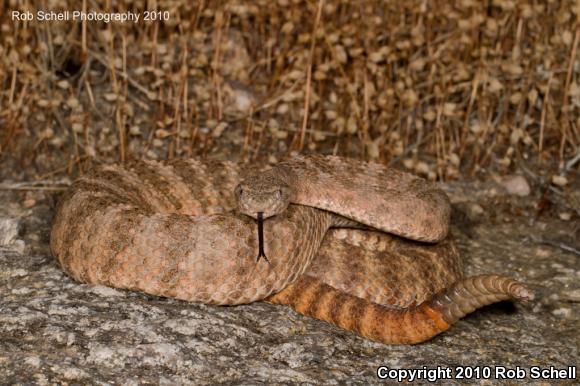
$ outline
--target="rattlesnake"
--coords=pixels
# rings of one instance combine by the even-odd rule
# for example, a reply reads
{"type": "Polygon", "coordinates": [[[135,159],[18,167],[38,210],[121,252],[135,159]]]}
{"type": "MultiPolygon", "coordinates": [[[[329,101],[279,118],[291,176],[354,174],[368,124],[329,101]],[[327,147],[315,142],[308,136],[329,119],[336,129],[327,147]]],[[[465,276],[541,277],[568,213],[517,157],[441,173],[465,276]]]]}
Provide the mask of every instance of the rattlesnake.
{"type": "Polygon", "coordinates": [[[122,165],[101,165],[77,180],[60,201],[51,232],[51,249],[63,269],[78,281],[136,290],[155,295],[211,304],[241,304],[260,300],[289,305],[299,312],[326,321],[374,340],[386,343],[416,343],[426,340],[443,331],[465,314],[484,305],[509,298],[526,299],[533,296],[524,285],[506,277],[486,275],[462,279],[462,263],[453,241],[447,236],[450,208],[445,194],[423,179],[373,163],[364,163],[335,157],[299,156],[268,169],[226,162],[197,160],[137,161],[122,165]],[[256,261],[258,246],[255,217],[258,210],[264,213],[264,244],[267,260],[256,261]],[[353,227],[362,229],[329,229],[329,227],[353,227]]]}

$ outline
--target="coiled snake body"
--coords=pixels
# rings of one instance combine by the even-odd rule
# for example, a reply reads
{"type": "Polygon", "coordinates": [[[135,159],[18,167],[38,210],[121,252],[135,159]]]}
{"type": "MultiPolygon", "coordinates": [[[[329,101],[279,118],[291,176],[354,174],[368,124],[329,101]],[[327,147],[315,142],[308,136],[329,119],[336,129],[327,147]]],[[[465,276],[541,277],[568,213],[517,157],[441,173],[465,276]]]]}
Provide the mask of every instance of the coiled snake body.
{"type": "Polygon", "coordinates": [[[376,164],[358,162],[335,157],[307,156],[293,158],[268,170],[226,162],[192,160],[177,160],[166,162],[142,161],[119,165],[102,165],[77,180],[61,200],[52,228],[50,248],[64,270],[77,281],[140,291],[155,295],[211,304],[239,304],[262,300],[289,305],[299,312],[323,320],[371,339],[387,343],[417,343],[431,338],[471,311],[484,305],[511,298],[526,299],[532,296],[523,284],[502,276],[484,275],[463,279],[461,259],[448,233],[449,203],[445,194],[423,179],[376,164]],[[254,209],[257,205],[264,213],[264,248],[269,260],[256,262],[258,244],[254,209]]]}

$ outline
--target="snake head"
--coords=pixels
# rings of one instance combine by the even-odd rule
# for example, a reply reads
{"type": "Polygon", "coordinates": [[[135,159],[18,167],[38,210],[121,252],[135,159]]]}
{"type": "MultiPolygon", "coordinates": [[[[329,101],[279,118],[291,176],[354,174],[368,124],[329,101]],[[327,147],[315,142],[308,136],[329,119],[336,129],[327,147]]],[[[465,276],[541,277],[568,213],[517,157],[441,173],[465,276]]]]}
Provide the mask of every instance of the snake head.
{"type": "Polygon", "coordinates": [[[286,210],[292,198],[293,194],[291,187],[278,177],[266,172],[254,175],[247,178],[237,185],[234,191],[239,211],[257,220],[258,213],[262,213],[264,219],[280,214],[286,210]]]}

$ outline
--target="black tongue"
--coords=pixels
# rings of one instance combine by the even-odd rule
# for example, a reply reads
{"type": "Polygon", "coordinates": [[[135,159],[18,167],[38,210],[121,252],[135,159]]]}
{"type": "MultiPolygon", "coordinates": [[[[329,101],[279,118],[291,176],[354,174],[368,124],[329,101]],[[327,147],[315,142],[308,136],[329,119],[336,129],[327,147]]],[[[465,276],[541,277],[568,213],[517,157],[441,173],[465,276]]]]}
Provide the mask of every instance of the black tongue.
{"type": "Polygon", "coordinates": [[[264,248],[263,229],[263,212],[258,212],[257,214],[258,228],[258,237],[259,249],[259,253],[256,259],[256,262],[258,262],[262,256],[268,263],[269,261],[267,257],[264,252],[264,248]]]}

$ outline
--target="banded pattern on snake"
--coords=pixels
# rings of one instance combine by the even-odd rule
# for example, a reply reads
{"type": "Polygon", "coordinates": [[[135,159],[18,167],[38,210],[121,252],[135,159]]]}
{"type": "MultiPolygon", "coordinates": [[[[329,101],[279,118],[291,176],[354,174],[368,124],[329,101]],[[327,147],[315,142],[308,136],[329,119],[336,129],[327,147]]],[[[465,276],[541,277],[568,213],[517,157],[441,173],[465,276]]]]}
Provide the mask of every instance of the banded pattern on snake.
{"type": "Polygon", "coordinates": [[[239,304],[262,300],[289,305],[299,312],[324,320],[368,338],[386,343],[419,343],[445,330],[459,318],[481,306],[505,299],[529,299],[533,294],[522,284],[508,277],[485,275],[463,279],[461,260],[452,239],[448,237],[449,203],[444,193],[425,180],[378,164],[358,162],[335,157],[303,156],[293,158],[270,169],[224,162],[195,160],[137,161],[122,165],[101,165],[77,180],[61,200],[52,228],[50,248],[64,270],[78,281],[134,290],[156,295],[209,304],[239,304]],[[269,260],[255,260],[259,249],[255,221],[257,207],[263,215],[264,250],[269,260]]]}

